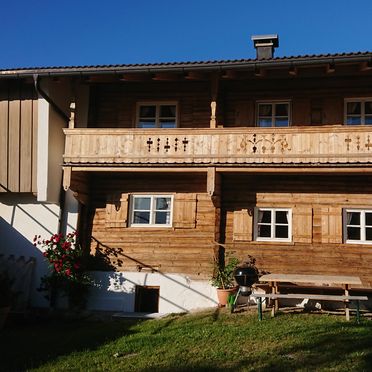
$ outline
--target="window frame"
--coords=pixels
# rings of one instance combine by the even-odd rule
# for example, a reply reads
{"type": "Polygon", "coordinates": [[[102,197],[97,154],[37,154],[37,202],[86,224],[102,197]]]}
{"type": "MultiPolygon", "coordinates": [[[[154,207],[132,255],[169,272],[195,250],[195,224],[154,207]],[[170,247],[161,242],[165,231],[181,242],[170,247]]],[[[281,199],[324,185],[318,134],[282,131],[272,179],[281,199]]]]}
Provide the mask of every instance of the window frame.
{"type": "MultiPolygon", "coordinates": [[[[292,233],[293,220],[292,217],[292,208],[280,207],[254,207],[254,217],[253,221],[254,229],[254,241],[265,242],[293,242],[292,233]],[[275,219],[275,212],[282,211],[288,212],[288,238],[278,238],[274,237],[275,235],[275,226],[277,225],[273,219],[273,215],[275,219]],[[258,225],[259,227],[258,219],[258,215],[259,211],[271,211],[271,218],[270,225],[271,237],[262,237],[258,236],[258,225]]],[[[286,225],[284,224],[278,224],[281,225],[286,225]]]]}
{"type": "Polygon", "coordinates": [[[131,194],[130,197],[129,220],[129,227],[154,228],[169,228],[173,226],[173,219],[174,199],[174,195],[170,194],[142,194],[131,194]],[[142,198],[147,197],[151,198],[150,207],[149,214],[150,212],[150,223],[146,224],[135,223],[133,222],[134,218],[134,202],[135,198],[142,198]],[[156,210],[155,207],[155,202],[156,198],[171,198],[171,203],[169,211],[170,211],[169,224],[159,224],[153,223],[156,210]]]}
{"type": "Polygon", "coordinates": [[[136,118],[135,127],[139,129],[145,129],[143,130],[152,129],[171,129],[178,128],[179,124],[179,120],[178,115],[179,111],[178,106],[179,106],[177,101],[140,101],[136,103],[136,118]],[[143,128],[139,127],[140,115],[140,110],[141,106],[156,106],[155,119],[155,128],[143,128]],[[175,127],[173,128],[161,128],[160,125],[160,107],[163,106],[175,106],[176,110],[175,117],[175,127]]]}
{"type": "MultiPolygon", "coordinates": [[[[344,101],[344,125],[351,127],[363,125],[372,125],[372,124],[366,124],[365,121],[365,102],[372,102],[372,97],[356,97],[354,98],[345,98],[344,101]],[[350,103],[360,103],[361,105],[361,113],[360,115],[361,119],[361,123],[359,124],[347,124],[347,120],[348,116],[347,111],[347,104],[350,103]]],[[[371,116],[372,118],[372,113],[371,116]]]]}
{"type": "Polygon", "coordinates": [[[372,227],[372,225],[368,225],[366,226],[365,214],[368,213],[372,213],[372,209],[347,208],[343,208],[343,240],[345,244],[372,244],[372,240],[366,240],[366,227],[372,227]],[[347,239],[347,227],[349,226],[360,227],[360,235],[361,239],[359,240],[351,240],[347,239]],[[348,225],[347,222],[347,213],[349,212],[360,213],[360,225],[348,225]]]}
{"type": "Polygon", "coordinates": [[[261,128],[287,128],[291,126],[292,124],[292,108],[291,101],[290,99],[286,99],[284,100],[264,100],[256,101],[256,127],[261,128]],[[274,106],[278,104],[287,104],[288,106],[288,126],[282,127],[273,125],[275,121],[276,116],[274,115],[275,109],[274,111],[274,106]],[[260,119],[259,110],[259,106],[262,105],[268,105],[271,104],[272,108],[271,122],[271,126],[269,127],[264,127],[259,125],[259,117],[260,119]]]}

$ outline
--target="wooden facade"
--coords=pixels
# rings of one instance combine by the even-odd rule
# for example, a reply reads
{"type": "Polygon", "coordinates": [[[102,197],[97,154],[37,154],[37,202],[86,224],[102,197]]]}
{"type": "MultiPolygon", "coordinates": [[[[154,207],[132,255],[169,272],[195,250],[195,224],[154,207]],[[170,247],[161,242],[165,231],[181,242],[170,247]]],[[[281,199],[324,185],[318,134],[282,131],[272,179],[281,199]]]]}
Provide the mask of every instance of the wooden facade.
{"type": "MultiPolygon", "coordinates": [[[[58,81],[64,81],[65,90],[58,91],[56,105],[63,103],[65,109],[71,96],[71,117],[64,127],[63,186],[72,190],[80,205],[81,241],[94,258],[91,266],[100,270],[184,275],[188,278],[207,280],[211,275],[215,256],[231,249],[241,259],[251,254],[262,271],[301,274],[356,275],[362,279],[364,288],[372,288],[372,227],[366,219],[372,217],[372,74],[372,53],[357,53],[348,55],[314,56],[257,60],[114,67],[110,66],[50,69],[43,70],[42,80],[55,79],[50,89],[57,89],[58,81]],[[258,239],[259,210],[286,210],[288,231],[287,239],[258,239]],[[175,112],[169,127],[161,128],[158,111],[154,116],[158,120],[154,128],[139,128],[140,105],[173,106],[175,112]],[[286,104],[286,123],[281,127],[272,125],[276,116],[270,112],[273,122],[259,125],[261,105],[286,104]],[[362,211],[365,231],[364,238],[352,243],[346,237],[349,210],[362,211]],[[363,122],[347,126],[348,102],[363,102],[361,112],[354,115],[363,117],[363,122]],[[147,198],[150,206],[143,209],[135,207],[135,199],[147,198]],[[146,214],[145,223],[136,221],[135,211],[146,214]],[[167,199],[166,206],[157,207],[158,198],[167,199]],[[156,223],[157,212],[165,220],[156,223]]],[[[37,136],[37,107],[36,94],[30,80],[7,76],[0,83],[0,192],[36,192],[37,136]]],[[[31,77],[35,71],[19,71],[31,77]]]]}
{"type": "MultiPolygon", "coordinates": [[[[132,271],[176,273],[184,273],[194,278],[205,279],[209,276],[212,269],[214,251],[215,227],[215,210],[211,197],[206,191],[206,175],[187,173],[176,176],[170,173],[151,175],[144,173],[122,175],[123,174],[95,174],[91,176],[91,188],[89,208],[89,213],[91,221],[91,252],[97,257],[105,257],[109,265],[120,271],[132,271]],[[131,227],[129,221],[129,202],[130,194],[145,194],[149,193],[174,195],[174,210],[172,228],[165,228],[131,227]]],[[[104,262],[98,263],[98,268],[102,268],[104,262]]]]}
{"type": "Polygon", "coordinates": [[[24,84],[18,81],[13,82],[1,82],[0,87],[0,192],[36,192],[37,139],[37,99],[32,85],[28,84],[24,84]]]}
{"type": "Polygon", "coordinates": [[[298,273],[360,276],[365,288],[372,288],[372,244],[350,244],[345,242],[345,209],[372,210],[372,133],[370,125],[345,125],[345,103],[347,99],[372,97],[372,70],[363,65],[352,62],[338,65],[335,73],[331,74],[324,64],[306,66],[289,75],[286,68],[266,68],[259,77],[249,71],[229,71],[218,74],[205,73],[171,74],[164,80],[145,73],[115,81],[91,83],[88,128],[81,127],[78,121],[65,130],[66,140],[64,158],[65,176],[64,185],[71,188],[84,207],[81,221],[87,232],[86,245],[108,270],[171,273],[183,274],[192,278],[207,279],[212,273],[213,257],[223,250],[231,250],[241,259],[248,255],[255,257],[259,268],[267,272],[298,273]],[[138,195],[173,195],[173,219],[170,227],[131,227],[131,197],[138,195]],[[255,234],[255,212],[256,208],[285,208],[291,211],[291,235],[289,241],[257,241],[255,234]],[[177,129],[136,129],[138,104],[144,102],[177,102],[177,129]],[[257,126],[258,102],[289,102],[291,123],[285,128],[262,128],[257,126]]]}

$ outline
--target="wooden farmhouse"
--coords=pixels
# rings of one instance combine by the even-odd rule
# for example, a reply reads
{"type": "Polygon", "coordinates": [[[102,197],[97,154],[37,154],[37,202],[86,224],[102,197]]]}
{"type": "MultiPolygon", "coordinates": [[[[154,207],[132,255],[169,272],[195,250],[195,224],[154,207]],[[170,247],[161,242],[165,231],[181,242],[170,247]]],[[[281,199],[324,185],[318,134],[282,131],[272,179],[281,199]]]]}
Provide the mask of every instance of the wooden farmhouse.
{"type": "MultiPolygon", "coordinates": [[[[0,71],[0,225],[5,237],[0,245],[6,254],[34,255],[38,259],[36,274],[42,271],[42,258],[32,245],[25,252],[25,245],[37,232],[42,235],[75,229],[80,232],[81,243],[92,256],[91,269],[102,287],[92,292],[89,306],[93,309],[136,311],[176,312],[216,305],[216,293],[210,282],[215,258],[230,250],[240,259],[253,255],[259,269],[269,272],[304,274],[358,275],[365,289],[372,287],[372,52],[339,54],[274,57],[274,49],[279,46],[276,34],[252,38],[257,54],[255,59],[127,65],[35,68],[0,71]]],[[[40,297],[34,304],[42,304],[40,297]]]]}

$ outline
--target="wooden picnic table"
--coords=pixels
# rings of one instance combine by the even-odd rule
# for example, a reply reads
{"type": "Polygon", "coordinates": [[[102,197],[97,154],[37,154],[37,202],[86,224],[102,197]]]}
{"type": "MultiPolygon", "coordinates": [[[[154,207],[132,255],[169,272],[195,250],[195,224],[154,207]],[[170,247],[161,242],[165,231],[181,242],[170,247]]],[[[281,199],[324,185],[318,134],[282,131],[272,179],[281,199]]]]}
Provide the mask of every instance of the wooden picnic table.
{"type": "MultiPolygon", "coordinates": [[[[280,293],[278,283],[301,283],[314,284],[320,287],[318,288],[323,290],[325,285],[330,286],[341,286],[344,290],[344,296],[349,297],[349,289],[351,285],[362,285],[360,278],[356,276],[345,276],[323,275],[288,274],[273,273],[271,274],[264,275],[259,278],[259,282],[268,282],[270,287],[274,301],[274,305],[272,311],[272,315],[274,316],[279,307],[279,299],[274,297],[280,293]]],[[[349,320],[350,316],[349,301],[345,299],[345,311],[346,319],[349,320]]],[[[291,298],[291,293],[286,297],[291,298]]],[[[308,297],[314,297],[313,295],[308,297]]]]}

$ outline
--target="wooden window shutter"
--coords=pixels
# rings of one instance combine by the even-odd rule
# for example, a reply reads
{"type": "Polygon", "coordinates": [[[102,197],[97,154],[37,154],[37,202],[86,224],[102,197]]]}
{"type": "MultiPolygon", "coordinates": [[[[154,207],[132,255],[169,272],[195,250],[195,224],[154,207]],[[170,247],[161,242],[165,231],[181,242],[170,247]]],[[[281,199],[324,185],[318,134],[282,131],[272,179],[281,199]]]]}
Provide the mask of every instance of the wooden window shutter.
{"type": "Polygon", "coordinates": [[[292,222],[293,224],[293,241],[300,243],[312,243],[313,231],[313,214],[311,206],[305,207],[295,206],[293,210],[292,222]]]}
{"type": "Polygon", "coordinates": [[[173,219],[173,228],[196,228],[196,217],[197,195],[194,193],[177,193],[174,198],[173,219]]]}
{"type": "Polygon", "coordinates": [[[108,196],[106,204],[106,228],[123,227],[127,227],[128,212],[128,208],[129,194],[124,193],[122,194],[112,194],[108,196]]]}
{"type": "Polygon", "coordinates": [[[243,210],[234,211],[233,216],[233,239],[237,241],[252,241],[252,228],[253,222],[252,213],[249,213],[249,209],[241,209],[243,210]]]}
{"type": "Polygon", "coordinates": [[[342,207],[320,207],[321,215],[321,243],[342,243],[342,207]]]}

